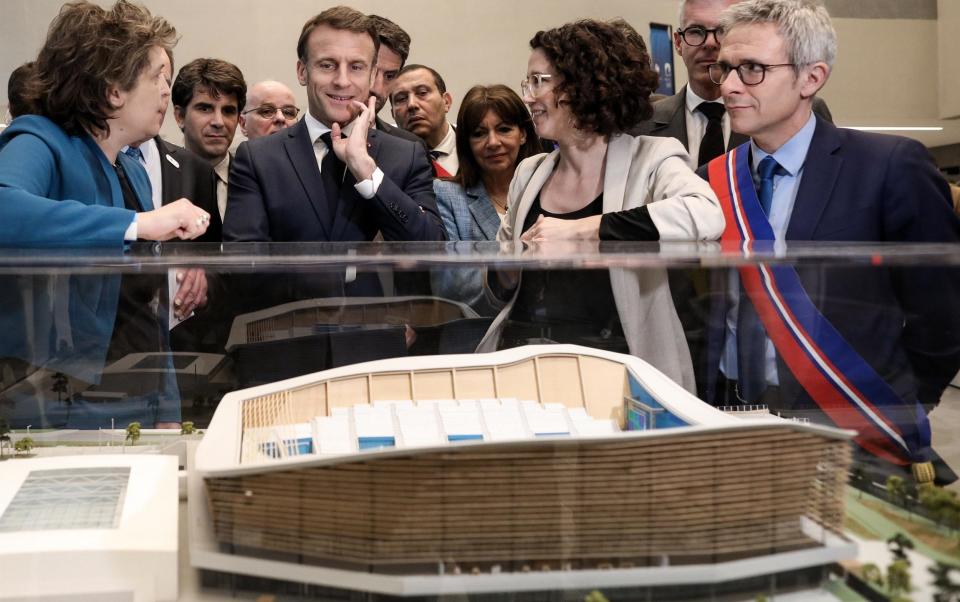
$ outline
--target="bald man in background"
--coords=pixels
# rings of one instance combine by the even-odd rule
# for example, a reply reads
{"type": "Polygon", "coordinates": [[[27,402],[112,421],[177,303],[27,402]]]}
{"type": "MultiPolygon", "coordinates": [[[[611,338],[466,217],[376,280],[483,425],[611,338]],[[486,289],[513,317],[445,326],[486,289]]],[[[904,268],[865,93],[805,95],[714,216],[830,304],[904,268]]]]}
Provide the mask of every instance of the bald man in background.
{"type": "Polygon", "coordinates": [[[300,110],[296,105],[296,101],[292,90],[280,81],[265,80],[255,84],[248,89],[246,97],[246,107],[240,116],[239,123],[242,132],[247,139],[251,140],[265,136],[295,124],[300,110]]]}

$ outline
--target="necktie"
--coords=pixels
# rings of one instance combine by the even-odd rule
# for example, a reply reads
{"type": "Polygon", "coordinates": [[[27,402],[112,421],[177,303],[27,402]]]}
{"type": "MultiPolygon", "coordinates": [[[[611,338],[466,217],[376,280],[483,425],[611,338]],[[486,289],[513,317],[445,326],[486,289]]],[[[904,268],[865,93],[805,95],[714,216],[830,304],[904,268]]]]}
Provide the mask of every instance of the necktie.
{"type": "Polygon", "coordinates": [[[433,161],[438,161],[440,157],[444,154],[437,150],[431,150],[430,149],[429,154],[433,161]]]}
{"type": "MultiPolygon", "coordinates": [[[[737,341],[738,380],[740,398],[749,403],[755,403],[767,388],[765,371],[766,363],[766,341],[765,330],[753,305],[741,283],[740,288],[740,300],[738,310],[737,341]]],[[[758,165],[758,174],[760,181],[758,196],[765,215],[769,216],[772,203],[774,187],[774,177],[786,172],[772,156],[766,156],[758,165]]]]}
{"type": "Polygon", "coordinates": [[[141,150],[137,147],[127,147],[127,149],[123,152],[127,155],[141,163],[145,161],[141,150]]]}
{"type": "Polygon", "coordinates": [[[328,131],[320,137],[327,146],[328,151],[321,162],[321,178],[323,182],[326,197],[331,219],[334,217],[339,200],[340,187],[343,182],[345,174],[345,164],[337,157],[332,145],[331,132],[328,131]]]}
{"type": "Polygon", "coordinates": [[[760,181],[760,185],[758,194],[761,206],[765,214],[769,217],[772,203],[774,186],[774,176],[781,175],[786,172],[772,156],[766,156],[760,163],[758,167],[758,173],[760,181]]]}
{"type": "Polygon", "coordinates": [[[722,118],[725,112],[725,107],[719,102],[703,102],[695,109],[707,117],[708,123],[699,148],[698,164],[702,166],[711,160],[725,153],[725,146],[722,125],[722,118]]]}

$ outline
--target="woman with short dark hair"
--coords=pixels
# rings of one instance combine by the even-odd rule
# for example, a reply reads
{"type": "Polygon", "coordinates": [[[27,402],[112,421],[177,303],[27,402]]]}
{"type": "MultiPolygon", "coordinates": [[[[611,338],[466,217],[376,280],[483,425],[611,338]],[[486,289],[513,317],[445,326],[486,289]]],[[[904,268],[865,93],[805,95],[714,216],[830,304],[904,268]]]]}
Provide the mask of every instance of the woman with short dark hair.
{"type": "Polygon", "coordinates": [[[183,199],[153,211],[142,211],[143,202],[151,199],[149,179],[137,161],[119,152],[125,147],[138,144],[158,134],[170,93],[170,52],[177,39],[173,26],[137,5],[121,0],[108,10],[86,1],[67,3],[53,21],[33,69],[23,87],[23,101],[32,114],[18,117],[0,135],[0,245],[121,246],[125,240],[146,239],[194,238],[206,231],[210,215],[183,199]]]}
{"type": "MultiPolygon", "coordinates": [[[[615,24],[584,20],[537,33],[530,42],[532,50],[522,88],[538,136],[558,143],[554,152],[529,158],[519,165],[510,189],[509,211],[497,238],[502,241],[540,242],[561,239],[597,240],[627,230],[634,240],[705,240],[719,237],[725,223],[717,200],[709,185],[688,168],[685,148],[673,138],[634,137],[624,133],[652,115],[649,97],[658,81],[645,48],[615,24]]],[[[517,290],[503,308],[509,320],[496,320],[480,349],[520,345],[532,339],[584,344],[632,354],[646,360],[689,390],[694,391],[692,364],[680,323],[674,308],[663,269],[525,272],[517,290]]]]}

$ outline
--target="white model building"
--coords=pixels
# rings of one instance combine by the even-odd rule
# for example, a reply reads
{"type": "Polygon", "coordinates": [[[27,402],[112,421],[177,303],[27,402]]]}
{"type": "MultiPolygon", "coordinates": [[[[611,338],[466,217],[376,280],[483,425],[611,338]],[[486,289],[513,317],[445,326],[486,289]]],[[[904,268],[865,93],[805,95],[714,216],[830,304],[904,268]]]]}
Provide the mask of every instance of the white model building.
{"type": "Polygon", "coordinates": [[[398,358],[348,366],[228,394],[221,403],[197,452],[190,482],[191,562],[200,569],[396,595],[411,595],[631,587],[720,587],[727,582],[806,570],[855,556],[856,547],[842,535],[843,503],[852,432],[772,418],[741,419],[708,406],[638,358],[576,346],[554,345],[517,348],[496,353],[398,358]]]}
{"type": "Polygon", "coordinates": [[[11,460],[0,463],[0,600],[78,602],[146,602],[176,600],[178,593],[178,506],[177,457],[158,455],[87,455],[11,460]]]}

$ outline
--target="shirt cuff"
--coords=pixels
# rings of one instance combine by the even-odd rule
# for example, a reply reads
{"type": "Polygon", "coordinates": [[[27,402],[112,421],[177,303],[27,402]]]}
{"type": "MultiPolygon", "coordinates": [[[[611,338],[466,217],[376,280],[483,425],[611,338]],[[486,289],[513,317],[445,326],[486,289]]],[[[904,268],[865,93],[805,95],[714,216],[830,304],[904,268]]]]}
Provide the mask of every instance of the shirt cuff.
{"type": "Polygon", "coordinates": [[[377,167],[370,178],[362,181],[355,184],[355,188],[360,195],[366,199],[372,199],[376,194],[384,178],[384,174],[381,169],[377,167]]]}
{"type": "Polygon", "coordinates": [[[124,234],[124,242],[132,242],[137,240],[138,236],[138,227],[137,216],[135,213],[133,220],[126,230],[124,234]]]}

